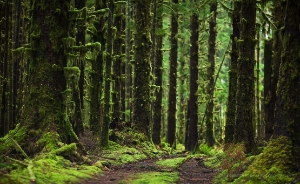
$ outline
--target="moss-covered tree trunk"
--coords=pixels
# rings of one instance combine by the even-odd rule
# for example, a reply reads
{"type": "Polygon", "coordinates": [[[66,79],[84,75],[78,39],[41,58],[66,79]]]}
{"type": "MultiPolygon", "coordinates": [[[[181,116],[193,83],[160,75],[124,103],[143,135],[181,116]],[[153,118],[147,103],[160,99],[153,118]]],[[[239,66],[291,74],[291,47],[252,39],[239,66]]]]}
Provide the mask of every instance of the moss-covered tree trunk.
{"type": "MultiPolygon", "coordinates": [[[[104,61],[103,57],[106,42],[105,33],[106,32],[105,25],[106,17],[101,17],[100,20],[95,22],[94,24],[97,31],[93,36],[93,41],[96,42],[100,42],[101,46],[101,49],[99,53],[98,53],[95,61],[92,61],[91,67],[92,71],[91,70],[90,104],[90,117],[89,122],[91,131],[95,133],[100,133],[101,129],[102,120],[103,108],[103,103],[101,100],[103,91],[102,87],[103,83],[103,69],[104,61]]],[[[95,11],[99,11],[107,7],[106,2],[106,0],[95,0],[95,11]]]]}
{"type": "Polygon", "coordinates": [[[108,19],[108,23],[107,28],[108,26],[107,35],[107,40],[106,55],[105,72],[105,76],[104,97],[104,104],[103,119],[103,123],[101,129],[101,147],[106,148],[108,147],[108,139],[109,125],[111,121],[110,109],[111,103],[110,105],[111,93],[111,76],[112,64],[113,34],[113,27],[114,5],[114,0],[110,0],[109,3],[109,10],[110,8],[108,19]]]}
{"type": "Polygon", "coordinates": [[[124,16],[125,18],[124,12],[122,12],[123,9],[121,5],[117,5],[115,8],[114,19],[114,25],[116,29],[116,38],[114,39],[113,50],[113,74],[112,78],[114,82],[113,85],[112,97],[113,107],[113,118],[120,118],[124,120],[126,120],[122,118],[121,108],[123,104],[124,99],[121,97],[122,93],[122,81],[123,81],[122,77],[124,73],[123,73],[122,69],[124,65],[124,61],[123,63],[124,58],[122,54],[123,54],[124,34],[124,30],[122,26],[124,22],[124,16]]]}
{"type": "MultiPolygon", "coordinates": [[[[85,40],[86,33],[85,35],[86,29],[86,19],[83,20],[78,23],[77,24],[77,28],[76,41],[76,45],[85,45],[86,41],[85,40]]],[[[79,88],[80,92],[79,97],[80,95],[80,106],[81,108],[84,107],[84,103],[83,105],[84,99],[83,100],[84,94],[84,77],[85,73],[84,72],[85,67],[85,63],[86,62],[82,61],[78,64],[81,66],[78,66],[80,69],[79,88]]],[[[86,0],[75,0],[75,8],[79,10],[80,10],[84,8],[86,4],[86,0]]],[[[81,119],[82,121],[82,117],[80,117],[81,119]]],[[[81,54],[83,54],[82,52],[81,54]]],[[[86,15],[85,16],[86,18],[86,15]]]]}
{"type": "Polygon", "coordinates": [[[188,128],[187,132],[188,132],[186,139],[186,149],[190,151],[194,150],[195,147],[197,143],[198,135],[197,129],[198,119],[198,83],[197,85],[198,77],[198,60],[199,56],[198,55],[199,47],[198,43],[199,39],[199,21],[198,14],[194,13],[191,17],[190,26],[191,33],[190,40],[191,47],[190,48],[190,83],[189,81],[190,86],[190,90],[188,106],[188,118],[189,120],[186,127],[188,128]]]}
{"type": "Polygon", "coordinates": [[[228,99],[228,103],[226,115],[227,119],[226,118],[225,133],[225,143],[232,143],[234,139],[235,116],[236,108],[236,103],[237,81],[237,70],[238,54],[237,41],[239,38],[240,32],[238,24],[239,24],[240,16],[241,2],[239,1],[234,1],[234,7],[232,15],[232,29],[233,29],[231,37],[232,43],[231,56],[229,75],[229,86],[228,99]]]}
{"type": "Polygon", "coordinates": [[[271,75],[272,77],[270,82],[270,88],[268,93],[264,100],[267,106],[269,106],[267,111],[265,115],[265,140],[269,140],[273,134],[273,130],[275,121],[274,117],[275,109],[276,98],[277,94],[276,94],[278,78],[279,74],[279,68],[281,60],[282,50],[283,52],[282,39],[282,33],[281,29],[284,25],[285,11],[285,2],[281,1],[274,1],[274,8],[273,12],[274,18],[274,23],[277,28],[273,33],[273,43],[272,47],[273,53],[272,51],[271,75]]]}
{"type": "Polygon", "coordinates": [[[38,152],[40,148],[36,143],[45,132],[58,132],[61,140],[66,143],[75,142],[77,141],[77,137],[73,130],[71,125],[68,120],[65,109],[64,96],[67,93],[66,88],[66,82],[64,74],[64,68],[67,63],[67,59],[64,50],[63,38],[68,37],[68,13],[70,4],[69,0],[59,0],[55,1],[51,0],[47,0],[43,1],[35,1],[33,5],[30,40],[31,42],[31,48],[29,51],[29,57],[28,86],[26,93],[24,96],[24,106],[23,106],[19,132],[19,137],[15,137],[23,147],[26,153],[32,154],[38,152]]]}
{"type": "Polygon", "coordinates": [[[150,74],[151,70],[150,65],[150,58],[151,40],[150,35],[151,23],[150,10],[151,4],[151,0],[140,0],[135,2],[135,40],[135,63],[134,70],[135,74],[134,78],[133,95],[133,119],[134,127],[137,131],[145,134],[149,140],[150,111],[150,74]]]}
{"type": "Polygon", "coordinates": [[[126,53],[125,72],[125,97],[126,101],[125,114],[125,121],[132,123],[132,107],[133,109],[132,100],[132,74],[132,53],[132,33],[131,29],[132,21],[132,13],[133,15],[132,9],[131,0],[127,0],[126,13],[126,45],[126,53]]]}
{"type": "MultiPolygon", "coordinates": [[[[156,40],[156,45],[155,50],[156,48],[155,63],[155,78],[156,76],[155,84],[156,88],[154,105],[153,108],[154,110],[153,117],[152,140],[154,144],[159,145],[161,142],[161,135],[162,115],[162,96],[163,92],[162,83],[162,70],[163,54],[161,48],[162,50],[162,44],[163,38],[162,40],[162,35],[159,35],[155,34],[156,40]]],[[[156,11],[157,11],[155,19],[156,27],[158,29],[162,29],[162,8],[157,8],[156,11]]],[[[163,3],[163,0],[156,0],[156,3],[159,4],[163,3]]]]}
{"type": "MultiPolygon", "coordinates": [[[[177,9],[177,7],[173,13],[172,11],[171,22],[171,40],[170,61],[169,79],[169,83],[168,110],[168,115],[167,136],[167,140],[171,147],[174,143],[175,142],[176,126],[176,105],[177,89],[177,72],[178,60],[177,62],[178,54],[178,43],[177,39],[178,29],[178,14],[176,10],[177,9]]],[[[172,1],[175,5],[178,4],[178,0],[174,0],[172,1]]]]}
{"type": "Polygon", "coordinates": [[[0,15],[1,20],[0,29],[1,38],[0,36],[0,46],[1,50],[0,55],[0,68],[1,66],[0,75],[0,130],[0,137],[4,136],[10,129],[10,124],[12,124],[11,114],[10,109],[10,107],[12,107],[10,95],[11,91],[10,84],[11,79],[10,76],[11,67],[10,63],[11,59],[11,49],[12,49],[11,45],[9,41],[11,38],[11,30],[12,32],[10,21],[12,17],[12,4],[8,1],[4,1],[0,3],[1,12],[0,15]]]}
{"type": "Polygon", "coordinates": [[[300,9],[300,1],[286,1],[285,7],[285,13],[284,26],[282,31],[283,35],[282,39],[283,49],[279,71],[279,76],[277,86],[277,95],[275,111],[275,116],[274,135],[276,136],[283,135],[287,136],[291,139],[292,143],[292,153],[293,157],[291,159],[295,170],[299,172],[300,168],[300,123],[300,78],[300,60],[299,56],[300,50],[300,31],[299,27],[300,23],[300,15],[298,10],[300,9]]]}
{"type": "Polygon", "coordinates": [[[214,101],[214,97],[213,99],[214,93],[214,78],[216,50],[216,38],[217,34],[216,27],[217,5],[217,2],[212,2],[210,5],[210,12],[212,15],[209,22],[209,37],[208,44],[209,48],[208,53],[208,58],[209,66],[207,69],[207,78],[209,82],[208,82],[206,91],[209,98],[207,103],[206,112],[206,140],[205,140],[207,145],[209,146],[213,146],[215,142],[214,138],[213,125],[213,121],[214,101]]]}
{"type": "Polygon", "coordinates": [[[252,152],[255,146],[254,141],[253,113],[254,105],[254,76],[255,54],[255,42],[256,31],[255,27],[256,13],[256,1],[241,0],[241,12],[239,50],[239,54],[237,74],[237,95],[236,100],[237,104],[236,111],[236,122],[234,138],[236,143],[240,142],[244,142],[246,148],[246,152],[252,152]]]}

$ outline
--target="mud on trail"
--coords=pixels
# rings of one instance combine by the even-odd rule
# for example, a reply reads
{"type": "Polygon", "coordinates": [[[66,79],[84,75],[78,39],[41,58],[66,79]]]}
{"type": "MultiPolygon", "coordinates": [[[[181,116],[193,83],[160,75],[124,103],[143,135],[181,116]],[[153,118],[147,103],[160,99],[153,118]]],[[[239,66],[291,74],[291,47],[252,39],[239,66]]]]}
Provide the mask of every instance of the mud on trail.
{"type": "MultiPolygon", "coordinates": [[[[116,166],[111,168],[107,168],[102,172],[90,179],[79,182],[81,184],[110,184],[127,183],[131,182],[126,180],[133,177],[133,175],[137,174],[154,172],[158,172],[160,173],[165,172],[172,173],[170,172],[178,173],[179,177],[178,181],[172,183],[183,184],[208,184],[213,183],[213,177],[217,174],[216,170],[209,168],[204,165],[204,157],[198,157],[196,158],[192,158],[188,159],[181,165],[177,168],[173,168],[161,166],[154,163],[159,159],[149,159],[133,163],[126,164],[121,166],[116,166]]],[[[162,181],[161,183],[167,183],[162,181]]]]}

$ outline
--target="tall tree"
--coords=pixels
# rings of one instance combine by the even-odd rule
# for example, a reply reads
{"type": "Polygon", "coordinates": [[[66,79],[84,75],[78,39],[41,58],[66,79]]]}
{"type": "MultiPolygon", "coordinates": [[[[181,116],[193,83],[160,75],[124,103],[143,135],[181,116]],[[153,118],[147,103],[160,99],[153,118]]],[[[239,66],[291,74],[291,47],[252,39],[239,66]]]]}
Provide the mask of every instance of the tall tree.
{"type": "Polygon", "coordinates": [[[148,140],[150,137],[149,131],[150,119],[150,74],[151,70],[150,65],[150,54],[149,50],[151,49],[151,40],[150,36],[151,22],[150,10],[151,6],[151,0],[140,0],[135,2],[135,56],[135,63],[134,70],[135,72],[133,93],[134,103],[133,117],[134,125],[135,130],[142,133],[148,137],[148,140]]]}
{"type": "MultiPolygon", "coordinates": [[[[155,71],[155,79],[156,77],[155,84],[156,88],[155,95],[154,107],[152,108],[156,111],[153,114],[153,121],[152,136],[152,140],[154,144],[159,145],[161,142],[161,132],[162,116],[161,118],[162,112],[162,96],[163,92],[162,83],[162,67],[163,57],[162,48],[163,40],[163,36],[156,33],[155,35],[156,39],[156,45],[155,50],[156,48],[155,63],[155,67],[154,65],[155,71]]],[[[156,8],[156,15],[153,24],[156,24],[156,30],[162,30],[163,26],[162,21],[162,8],[156,8]]],[[[155,0],[156,5],[158,4],[162,4],[164,0],[155,0]]]]}
{"type": "Polygon", "coordinates": [[[188,117],[189,121],[186,127],[188,128],[187,132],[186,149],[190,151],[194,150],[195,147],[197,143],[198,135],[197,129],[198,115],[198,86],[197,82],[198,78],[198,60],[199,56],[198,55],[199,47],[198,43],[199,39],[199,19],[198,14],[194,12],[190,18],[190,28],[191,32],[190,41],[191,46],[190,49],[190,83],[189,81],[190,86],[190,90],[188,106],[188,117]]]}
{"type": "Polygon", "coordinates": [[[110,105],[111,93],[110,95],[111,89],[111,78],[112,62],[113,42],[113,34],[114,4],[114,0],[110,0],[109,3],[109,9],[108,23],[107,28],[108,26],[107,35],[107,42],[106,53],[105,72],[105,76],[104,97],[104,104],[103,119],[103,123],[101,129],[101,142],[100,146],[104,148],[108,148],[108,140],[109,134],[108,136],[109,129],[109,125],[111,120],[110,113],[110,105]]]}
{"type": "MultiPolygon", "coordinates": [[[[77,25],[76,44],[77,45],[85,45],[86,40],[85,42],[86,22],[86,10],[85,6],[86,4],[86,0],[75,0],[75,8],[82,11],[83,17],[83,21],[78,22],[77,25]],[[83,10],[81,9],[85,9],[83,10]]],[[[83,59],[79,64],[80,72],[79,85],[80,95],[80,106],[81,108],[85,106],[83,106],[84,98],[83,100],[84,92],[84,77],[85,73],[84,72],[85,64],[83,59]]],[[[79,53],[82,55],[85,53],[79,53]]],[[[81,117],[80,117],[81,119],[83,118],[81,117]]]]}
{"type": "Polygon", "coordinates": [[[125,53],[126,51],[125,74],[125,97],[126,101],[125,114],[125,121],[132,122],[132,107],[133,109],[132,100],[132,83],[133,78],[132,71],[132,45],[132,30],[131,32],[132,20],[133,10],[131,0],[127,0],[126,7],[126,44],[125,53]]]}
{"type": "Polygon", "coordinates": [[[208,82],[206,91],[209,98],[206,109],[206,144],[209,146],[213,146],[215,142],[214,138],[213,127],[213,121],[214,101],[214,97],[213,99],[214,93],[214,75],[215,67],[216,47],[216,38],[217,34],[216,25],[217,7],[217,3],[218,2],[214,1],[210,4],[210,12],[212,16],[209,21],[209,37],[208,44],[209,48],[208,53],[208,58],[209,66],[207,69],[207,78],[209,82],[208,82]]]}
{"type": "Polygon", "coordinates": [[[169,98],[168,103],[169,101],[168,108],[168,119],[167,134],[167,138],[168,142],[172,147],[175,142],[176,126],[176,107],[177,77],[177,69],[178,61],[177,63],[178,53],[178,43],[177,39],[178,29],[178,15],[177,8],[178,0],[174,0],[171,2],[173,2],[176,8],[171,17],[171,40],[170,61],[169,82],[169,98]]]}
{"type": "MultiPolygon", "coordinates": [[[[267,109],[265,109],[265,140],[269,140],[273,134],[273,129],[275,121],[274,117],[275,109],[277,84],[279,75],[279,68],[281,60],[281,56],[283,51],[282,38],[282,33],[283,33],[280,28],[284,27],[284,23],[285,15],[283,12],[285,12],[285,2],[279,1],[274,1],[273,17],[273,21],[277,29],[274,30],[273,35],[273,41],[272,50],[274,50],[274,52],[272,52],[272,63],[270,63],[271,67],[271,77],[269,86],[264,86],[270,90],[265,95],[265,104],[267,109]]],[[[268,65],[265,66],[268,67],[268,65]]],[[[267,54],[269,53],[264,53],[267,54]]]]}
{"type": "MultiPolygon", "coordinates": [[[[97,55],[97,56],[94,62],[93,60],[91,64],[92,73],[91,71],[90,104],[90,117],[89,122],[91,131],[95,132],[96,133],[100,133],[102,121],[102,117],[103,107],[101,100],[102,95],[103,91],[102,87],[103,83],[103,69],[104,61],[103,56],[106,43],[105,33],[106,31],[105,27],[105,22],[107,18],[108,17],[101,16],[99,21],[95,22],[94,25],[96,29],[96,32],[92,35],[94,43],[95,42],[100,42],[101,46],[101,50],[97,55]]],[[[95,0],[95,10],[100,12],[102,10],[106,8],[107,8],[106,1],[107,0],[95,0]]]]}
{"type": "Polygon", "coordinates": [[[235,117],[236,107],[236,103],[237,81],[237,72],[238,52],[237,41],[239,38],[240,33],[238,23],[239,25],[240,16],[241,2],[239,1],[234,1],[234,5],[232,16],[232,29],[233,29],[231,37],[232,44],[230,65],[229,76],[229,87],[227,111],[226,114],[227,118],[225,128],[225,143],[232,143],[234,139],[235,117]]]}
{"type": "Polygon", "coordinates": [[[66,117],[64,98],[64,94],[66,93],[66,82],[64,74],[64,68],[67,63],[63,39],[68,37],[68,15],[70,3],[69,0],[60,0],[58,1],[47,0],[43,1],[35,1],[33,5],[31,25],[30,43],[31,47],[28,59],[29,59],[30,71],[28,71],[28,87],[24,97],[24,110],[23,108],[20,124],[17,131],[22,132],[19,137],[14,137],[28,154],[34,154],[42,148],[37,146],[36,142],[42,137],[45,132],[57,132],[61,140],[66,143],[75,142],[77,141],[77,137],[66,117]]]}
{"type": "Polygon", "coordinates": [[[285,17],[283,23],[284,26],[282,31],[283,35],[282,40],[283,48],[282,52],[280,65],[279,70],[279,76],[277,86],[277,95],[276,102],[275,115],[274,136],[284,135],[289,137],[292,142],[292,152],[293,158],[291,158],[294,168],[292,168],[299,172],[300,168],[300,137],[299,133],[300,129],[300,83],[300,61],[299,57],[300,47],[300,31],[299,27],[300,21],[300,15],[298,10],[300,7],[300,1],[285,1],[283,4],[285,17]]]}
{"type": "Polygon", "coordinates": [[[256,30],[255,26],[256,14],[256,1],[241,0],[241,5],[240,34],[239,47],[239,55],[237,73],[237,80],[236,115],[236,121],[235,132],[234,136],[235,142],[245,142],[246,152],[252,152],[255,146],[254,139],[253,120],[254,98],[254,80],[255,50],[255,43],[256,30]]]}
{"type": "Polygon", "coordinates": [[[11,56],[10,52],[12,47],[9,40],[11,39],[12,28],[10,22],[12,18],[12,6],[13,4],[8,1],[4,1],[0,3],[1,12],[0,15],[1,20],[0,29],[1,33],[0,42],[1,46],[0,49],[0,64],[1,68],[0,75],[0,95],[1,93],[0,102],[0,136],[4,136],[10,129],[12,122],[11,116],[12,114],[11,109],[12,105],[10,92],[11,92],[10,82],[11,80],[11,56]]]}
{"type": "MultiPolygon", "coordinates": [[[[123,51],[124,37],[123,39],[124,31],[123,27],[124,23],[124,14],[123,9],[121,5],[116,5],[114,9],[115,9],[114,27],[116,28],[116,38],[114,39],[113,48],[113,73],[112,80],[114,81],[113,86],[112,96],[113,108],[113,118],[121,118],[121,110],[122,105],[121,101],[124,102],[124,98],[121,98],[122,92],[122,76],[125,72],[122,71],[122,68],[125,66],[123,61],[123,57],[122,55],[123,51]]],[[[124,121],[125,119],[122,118],[124,121]]]]}

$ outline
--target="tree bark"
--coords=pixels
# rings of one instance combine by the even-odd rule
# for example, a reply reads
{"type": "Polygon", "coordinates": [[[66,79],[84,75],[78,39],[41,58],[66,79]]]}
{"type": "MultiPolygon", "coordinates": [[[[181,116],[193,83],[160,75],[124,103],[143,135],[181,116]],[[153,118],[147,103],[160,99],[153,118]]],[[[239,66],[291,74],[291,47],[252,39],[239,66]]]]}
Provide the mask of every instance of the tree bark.
{"type": "Polygon", "coordinates": [[[279,69],[279,76],[277,86],[277,96],[276,101],[275,114],[274,137],[282,135],[288,136],[292,142],[292,152],[293,158],[291,158],[293,164],[292,165],[296,171],[300,171],[300,154],[299,156],[300,148],[300,138],[299,134],[300,130],[300,85],[300,62],[299,58],[300,46],[300,29],[299,31],[300,18],[298,9],[300,8],[300,1],[287,1],[284,7],[285,11],[285,15],[283,31],[283,38],[282,42],[283,46],[283,51],[281,57],[281,61],[279,69]]]}
{"type": "MultiPolygon", "coordinates": [[[[159,35],[155,34],[156,40],[156,44],[157,44],[155,48],[156,50],[155,63],[155,78],[156,76],[155,85],[157,90],[155,92],[155,98],[154,105],[153,110],[154,108],[153,121],[152,136],[152,140],[154,144],[159,145],[161,142],[161,138],[162,112],[162,96],[163,92],[162,81],[162,71],[163,53],[161,49],[162,49],[163,39],[162,35],[159,35]]],[[[161,9],[157,9],[156,8],[157,12],[155,19],[157,27],[157,29],[162,29],[163,25],[162,24],[162,11],[159,10],[161,9]]],[[[160,4],[163,3],[163,0],[158,0],[156,4],[160,4]]]]}
{"type": "Polygon", "coordinates": [[[216,51],[215,49],[217,32],[216,29],[216,24],[217,6],[217,2],[212,2],[210,5],[210,13],[212,13],[212,17],[210,18],[209,25],[209,38],[208,43],[209,47],[208,56],[209,67],[207,69],[207,78],[209,82],[208,83],[206,91],[209,97],[206,109],[206,144],[210,147],[214,145],[215,141],[214,138],[213,125],[214,97],[213,99],[214,93],[214,79],[215,61],[215,57],[216,51]]]}
{"type": "Polygon", "coordinates": [[[232,25],[233,31],[231,37],[232,44],[231,57],[230,67],[229,74],[229,83],[228,102],[226,116],[227,117],[226,121],[225,130],[225,143],[233,143],[235,130],[234,129],[235,125],[236,105],[237,80],[237,72],[238,52],[237,41],[240,37],[240,32],[238,24],[239,24],[240,16],[241,2],[239,1],[234,1],[234,9],[232,15],[232,25]]]}
{"type": "Polygon", "coordinates": [[[134,129],[139,132],[142,133],[150,140],[149,128],[150,122],[150,71],[151,73],[150,64],[150,58],[151,40],[150,36],[151,22],[150,10],[151,4],[151,0],[140,0],[135,2],[135,32],[135,64],[134,69],[135,73],[133,94],[134,100],[134,108],[133,113],[134,129]]]}
{"type": "MultiPolygon", "coordinates": [[[[177,64],[178,52],[178,43],[177,39],[178,29],[178,15],[176,9],[175,12],[172,12],[171,21],[171,42],[170,59],[170,63],[169,84],[169,94],[168,103],[169,101],[168,108],[168,116],[167,135],[167,139],[170,146],[171,146],[175,143],[176,125],[176,107],[177,77],[177,68],[178,62],[177,64]]],[[[178,4],[178,0],[173,0],[173,2],[176,6],[178,4]]]]}
{"type": "Polygon", "coordinates": [[[241,142],[245,142],[246,152],[249,153],[255,148],[254,139],[253,115],[254,103],[254,83],[255,47],[255,41],[256,31],[255,27],[256,11],[256,1],[241,0],[241,12],[240,31],[240,35],[239,56],[237,74],[238,79],[237,86],[237,94],[236,101],[237,99],[236,116],[236,122],[234,138],[236,143],[241,142]]]}
{"type": "Polygon", "coordinates": [[[61,141],[66,143],[77,142],[78,138],[74,132],[70,123],[68,120],[65,108],[66,105],[64,95],[66,95],[66,82],[63,70],[67,63],[67,59],[64,50],[63,38],[68,38],[68,14],[70,3],[68,0],[53,1],[49,0],[34,2],[33,6],[30,41],[31,39],[31,47],[29,60],[30,70],[28,73],[28,87],[26,93],[24,96],[24,108],[22,112],[20,127],[19,132],[26,131],[22,136],[16,138],[26,153],[30,155],[38,152],[41,147],[37,147],[36,141],[37,142],[45,132],[56,132],[59,134],[61,141]]]}
{"type": "Polygon", "coordinates": [[[199,34],[198,30],[199,28],[199,21],[198,14],[194,13],[191,17],[190,28],[191,32],[190,41],[191,45],[190,52],[190,90],[188,106],[188,118],[186,119],[189,119],[188,124],[188,131],[187,141],[187,146],[186,150],[193,151],[197,143],[198,135],[197,129],[198,115],[198,86],[197,82],[198,78],[198,58],[199,44],[198,46],[199,34]]]}

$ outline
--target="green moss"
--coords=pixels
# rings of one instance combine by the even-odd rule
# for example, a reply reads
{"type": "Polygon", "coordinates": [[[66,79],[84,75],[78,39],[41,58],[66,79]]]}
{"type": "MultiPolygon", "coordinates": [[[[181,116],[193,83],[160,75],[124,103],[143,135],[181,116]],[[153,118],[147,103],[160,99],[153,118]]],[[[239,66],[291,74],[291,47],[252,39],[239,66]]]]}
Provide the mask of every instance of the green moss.
{"type": "Polygon", "coordinates": [[[11,138],[17,142],[22,141],[26,135],[26,127],[22,126],[21,128],[20,125],[21,124],[17,124],[15,129],[9,131],[9,133],[2,138],[0,138],[0,153],[4,153],[10,149],[13,148],[14,144],[9,138],[11,138]]]}
{"type": "MultiPolygon", "coordinates": [[[[69,183],[74,183],[80,179],[87,178],[91,178],[95,174],[101,172],[101,171],[98,167],[94,166],[80,165],[76,165],[60,156],[51,157],[44,155],[44,157],[40,157],[32,160],[32,171],[36,179],[36,183],[43,184],[54,183],[58,184],[69,183]]],[[[16,169],[12,170],[10,174],[5,176],[0,179],[0,183],[30,183],[30,177],[26,166],[22,165],[18,165],[16,169]]]]}
{"type": "Polygon", "coordinates": [[[178,157],[180,158],[176,158],[161,160],[158,161],[154,164],[158,165],[172,168],[176,168],[180,166],[182,163],[188,159],[188,157],[178,157]]]}
{"type": "Polygon", "coordinates": [[[291,182],[293,179],[293,175],[290,169],[290,165],[292,164],[290,159],[292,156],[291,149],[292,151],[292,142],[286,137],[282,136],[278,138],[271,140],[267,146],[261,154],[257,156],[255,160],[241,176],[233,182],[236,183],[266,183],[278,184],[291,182]]]}
{"type": "Polygon", "coordinates": [[[132,175],[127,179],[120,182],[120,183],[127,184],[146,184],[144,183],[151,184],[167,184],[174,183],[179,179],[178,172],[149,172],[145,173],[140,173],[132,175]]]}

